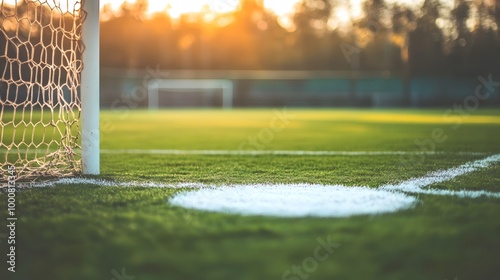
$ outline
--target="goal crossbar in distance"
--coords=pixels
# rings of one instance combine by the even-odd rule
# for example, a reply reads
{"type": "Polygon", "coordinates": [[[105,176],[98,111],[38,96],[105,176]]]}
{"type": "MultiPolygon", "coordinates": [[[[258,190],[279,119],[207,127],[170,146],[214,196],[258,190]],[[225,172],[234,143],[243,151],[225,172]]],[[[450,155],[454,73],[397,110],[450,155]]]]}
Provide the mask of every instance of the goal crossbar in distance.
{"type": "Polygon", "coordinates": [[[222,105],[224,109],[231,109],[233,104],[233,83],[231,80],[219,79],[169,79],[171,80],[163,79],[153,79],[148,82],[148,106],[150,110],[155,110],[159,109],[159,96],[160,90],[168,91],[169,90],[175,90],[218,89],[222,90],[222,105]]]}

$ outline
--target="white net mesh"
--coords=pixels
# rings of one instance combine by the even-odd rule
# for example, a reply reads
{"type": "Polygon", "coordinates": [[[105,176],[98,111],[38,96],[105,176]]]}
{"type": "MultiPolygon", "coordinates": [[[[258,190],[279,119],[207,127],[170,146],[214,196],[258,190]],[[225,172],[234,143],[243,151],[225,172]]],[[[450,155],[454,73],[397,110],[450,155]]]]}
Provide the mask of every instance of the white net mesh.
{"type": "Polygon", "coordinates": [[[0,156],[0,181],[7,181],[8,165],[15,165],[18,179],[34,179],[42,177],[58,177],[79,174],[81,170],[81,157],[79,121],[81,110],[79,91],[81,73],[83,66],[81,58],[83,47],[81,32],[84,14],[81,8],[81,1],[30,1],[0,0],[0,156]]]}

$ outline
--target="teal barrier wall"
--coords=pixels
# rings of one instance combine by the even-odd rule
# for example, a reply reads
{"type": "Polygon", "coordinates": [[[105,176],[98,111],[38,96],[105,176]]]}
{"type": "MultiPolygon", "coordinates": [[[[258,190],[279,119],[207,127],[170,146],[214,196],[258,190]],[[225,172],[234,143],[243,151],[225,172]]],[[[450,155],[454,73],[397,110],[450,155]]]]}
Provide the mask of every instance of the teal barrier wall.
{"type": "MultiPolygon", "coordinates": [[[[267,102],[276,104],[279,100],[288,105],[298,105],[302,102],[307,106],[307,100],[322,100],[322,104],[326,106],[359,105],[378,107],[388,107],[407,106],[418,107],[445,106],[463,101],[466,97],[475,94],[477,87],[482,84],[479,80],[469,79],[437,78],[415,78],[411,80],[408,96],[405,96],[404,81],[399,78],[369,78],[361,79],[336,78],[332,79],[315,79],[299,81],[282,80],[278,81],[252,81],[247,102],[254,105],[265,106],[267,102]]],[[[500,90],[498,86],[486,103],[493,105],[499,105],[500,99],[500,90]]]]}
{"type": "MultiPolygon", "coordinates": [[[[463,103],[468,96],[474,96],[476,89],[482,83],[477,79],[467,79],[424,77],[411,79],[406,95],[403,79],[396,77],[369,77],[353,79],[349,77],[286,79],[273,79],[269,78],[253,79],[234,79],[223,77],[234,82],[234,107],[272,107],[279,106],[302,107],[337,107],[348,106],[357,107],[445,107],[452,106],[457,103],[463,103]]],[[[101,76],[101,101],[102,107],[119,107],[120,102],[132,99],[136,108],[147,107],[147,98],[136,98],[138,93],[137,89],[144,85],[144,78],[147,73],[141,73],[129,76],[121,72],[119,75],[101,76]]],[[[189,106],[194,107],[213,106],[217,107],[222,102],[220,96],[207,94],[206,95],[194,94],[185,91],[175,94],[176,104],[170,104],[166,98],[161,106],[189,106]]],[[[500,106],[500,87],[495,87],[488,100],[482,103],[486,106],[500,106]]],[[[500,77],[494,77],[493,81],[500,81],[500,77]]]]}

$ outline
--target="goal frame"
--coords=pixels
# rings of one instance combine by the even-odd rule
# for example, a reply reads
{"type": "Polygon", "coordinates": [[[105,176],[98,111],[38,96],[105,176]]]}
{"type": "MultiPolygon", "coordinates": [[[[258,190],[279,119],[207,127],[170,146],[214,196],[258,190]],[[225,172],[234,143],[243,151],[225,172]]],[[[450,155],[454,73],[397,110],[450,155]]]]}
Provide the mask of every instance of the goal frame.
{"type": "Polygon", "coordinates": [[[81,126],[82,170],[83,175],[100,175],[100,141],[99,118],[99,49],[99,37],[100,33],[99,28],[99,0],[82,0],[82,9],[86,14],[82,27],[82,38],[85,50],[82,55],[83,65],[83,69],[81,75],[81,126]]]}
{"type": "Polygon", "coordinates": [[[232,80],[222,79],[153,79],[148,82],[147,86],[148,102],[148,110],[159,110],[159,99],[160,89],[168,93],[168,90],[204,90],[208,89],[215,90],[219,89],[222,90],[222,107],[227,110],[232,109],[233,103],[234,86],[232,80]]]}

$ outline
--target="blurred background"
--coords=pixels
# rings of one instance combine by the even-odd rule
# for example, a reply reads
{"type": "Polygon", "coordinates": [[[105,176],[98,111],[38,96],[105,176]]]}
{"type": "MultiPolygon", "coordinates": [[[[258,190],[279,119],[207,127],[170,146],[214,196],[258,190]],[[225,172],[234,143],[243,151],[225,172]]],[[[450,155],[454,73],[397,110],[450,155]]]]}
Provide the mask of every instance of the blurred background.
{"type": "MultiPolygon", "coordinates": [[[[302,106],[422,107],[451,105],[474,93],[478,83],[477,76],[500,73],[500,0],[427,0],[423,1],[395,0],[289,0],[156,1],[138,0],[134,2],[103,2],[101,32],[102,106],[109,107],[120,95],[131,95],[133,91],[151,71],[161,69],[161,76],[171,79],[229,79],[234,84],[233,107],[302,106]]],[[[222,106],[221,94],[200,94],[189,89],[178,90],[167,87],[159,90],[170,92],[159,96],[159,107],[172,107],[222,106]]],[[[499,106],[500,100],[498,92],[486,103],[499,106]]],[[[147,100],[143,98],[137,102],[139,107],[148,107],[147,100]]]]}
{"type": "MultiPolygon", "coordinates": [[[[302,107],[448,107],[475,93],[479,84],[478,76],[500,82],[500,0],[215,0],[123,1],[101,0],[101,108],[116,108],[128,102],[128,107],[137,108],[208,107],[274,107],[279,106],[302,107]],[[215,84],[209,88],[192,80],[201,80],[215,84]],[[153,79],[165,79],[172,82],[162,83],[153,79]]],[[[482,106],[500,106],[500,94],[497,86],[496,90],[482,106]]]]}

